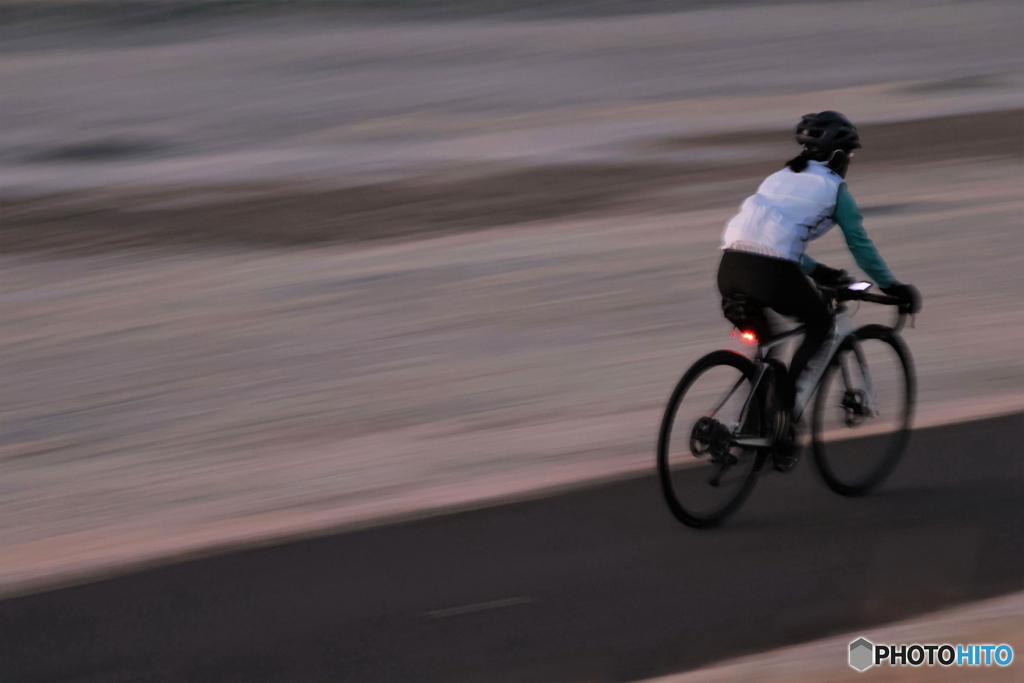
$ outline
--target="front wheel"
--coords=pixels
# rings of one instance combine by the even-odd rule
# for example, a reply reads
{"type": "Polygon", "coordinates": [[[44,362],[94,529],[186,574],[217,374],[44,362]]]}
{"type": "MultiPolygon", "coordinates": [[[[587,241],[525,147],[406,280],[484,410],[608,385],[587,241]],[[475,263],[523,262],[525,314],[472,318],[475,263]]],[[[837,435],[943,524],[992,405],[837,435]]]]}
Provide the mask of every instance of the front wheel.
{"type": "Polygon", "coordinates": [[[903,340],[890,328],[879,325],[869,325],[856,330],[840,348],[822,377],[814,405],[812,435],[814,460],[826,484],[836,493],[849,496],[866,494],[881,484],[895,469],[906,447],[910,435],[916,391],[912,360],[903,340]]]}
{"type": "Polygon", "coordinates": [[[761,407],[756,395],[748,403],[755,379],[755,366],[748,358],[730,351],[716,351],[698,360],[683,376],[669,400],[661,427],[658,445],[658,470],[663,493],[669,508],[678,520],[689,526],[697,528],[715,526],[738,509],[752,490],[765,457],[763,450],[735,446],[732,442],[736,436],[763,437],[761,407]]]}

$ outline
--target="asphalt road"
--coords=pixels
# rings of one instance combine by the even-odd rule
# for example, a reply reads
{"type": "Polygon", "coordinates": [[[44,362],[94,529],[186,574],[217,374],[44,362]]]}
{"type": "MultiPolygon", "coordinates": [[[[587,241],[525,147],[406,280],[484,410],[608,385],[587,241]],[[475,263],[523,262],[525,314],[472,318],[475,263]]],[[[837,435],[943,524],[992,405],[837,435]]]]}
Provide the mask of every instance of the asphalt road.
{"type": "Polygon", "coordinates": [[[171,565],[92,584],[10,599],[0,605],[0,669],[4,681],[126,682],[131,681],[298,681],[625,681],[691,668],[724,658],[866,627],[955,603],[1024,589],[1024,462],[1021,457],[1024,414],[918,431],[900,468],[881,493],[862,499],[843,499],[828,492],[805,462],[792,474],[765,476],[740,514],[720,529],[699,533],[676,524],[662,504],[655,477],[649,475],[544,498],[171,565]]]}

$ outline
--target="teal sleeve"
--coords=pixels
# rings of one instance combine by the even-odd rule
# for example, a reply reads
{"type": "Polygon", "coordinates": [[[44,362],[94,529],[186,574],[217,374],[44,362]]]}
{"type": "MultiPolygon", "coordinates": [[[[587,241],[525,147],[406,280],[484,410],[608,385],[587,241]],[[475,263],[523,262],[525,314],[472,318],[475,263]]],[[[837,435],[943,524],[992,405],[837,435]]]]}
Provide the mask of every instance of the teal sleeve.
{"type": "Polygon", "coordinates": [[[862,215],[844,182],[838,191],[836,207],[833,217],[843,233],[846,242],[857,264],[879,287],[885,288],[897,281],[890,271],[863,227],[862,215]]]}
{"type": "Polygon", "coordinates": [[[818,265],[817,261],[805,253],[800,257],[799,265],[801,272],[805,275],[810,275],[818,265]]]}

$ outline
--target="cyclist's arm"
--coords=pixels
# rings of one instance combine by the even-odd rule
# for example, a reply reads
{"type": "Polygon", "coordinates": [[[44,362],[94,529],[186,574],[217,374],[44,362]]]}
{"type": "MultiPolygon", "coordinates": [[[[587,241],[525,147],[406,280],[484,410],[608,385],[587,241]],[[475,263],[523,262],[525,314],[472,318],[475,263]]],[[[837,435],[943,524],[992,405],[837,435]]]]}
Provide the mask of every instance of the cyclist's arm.
{"type": "MultiPolygon", "coordinates": [[[[890,271],[863,227],[861,214],[845,183],[839,187],[836,206],[833,217],[843,233],[846,242],[858,266],[881,288],[885,288],[897,281],[890,271]]],[[[801,258],[801,268],[806,273],[804,262],[801,258]]]]}

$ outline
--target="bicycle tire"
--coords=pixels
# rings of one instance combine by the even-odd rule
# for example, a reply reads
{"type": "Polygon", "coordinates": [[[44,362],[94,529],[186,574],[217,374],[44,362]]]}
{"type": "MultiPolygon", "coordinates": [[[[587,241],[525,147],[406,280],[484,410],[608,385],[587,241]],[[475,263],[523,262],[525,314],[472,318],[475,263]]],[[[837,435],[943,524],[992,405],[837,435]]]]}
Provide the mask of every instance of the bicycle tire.
{"type": "Polygon", "coordinates": [[[895,330],[883,325],[867,325],[856,330],[850,335],[858,341],[876,340],[890,346],[896,354],[903,374],[903,395],[901,416],[898,421],[898,429],[891,433],[885,446],[886,450],[876,466],[864,476],[855,481],[845,480],[830,459],[829,450],[837,448],[824,440],[823,427],[829,386],[840,367],[842,354],[851,352],[854,346],[847,341],[840,347],[822,377],[815,400],[812,431],[812,448],[816,468],[830,489],[838,494],[846,496],[859,496],[867,494],[883,483],[896,468],[904,453],[911,434],[916,396],[916,381],[913,362],[908,348],[895,330]]]}
{"type": "MultiPolygon", "coordinates": [[[[715,366],[730,366],[741,372],[748,385],[752,385],[756,371],[754,363],[746,357],[735,352],[720,350],[711,353],[696,361],[681,378],[668,401],[659,432],[657,463],[662,491],[670,511],[682,523],[693,528],[707,528],[715,526],[737,511],[750,495],[766,457],[765,450],[757,450],[751,471],[733,498],[719,510],[710,515],[701,515],[687,509],[685,501],[680,500],[672,483],[672,474],[669,459],[673,424],[687,391],[700,376],[715,366]]],[[[748,419],[760,433],[762,423],[759,399],[753,402],[754,417],[748,419]]]]}

